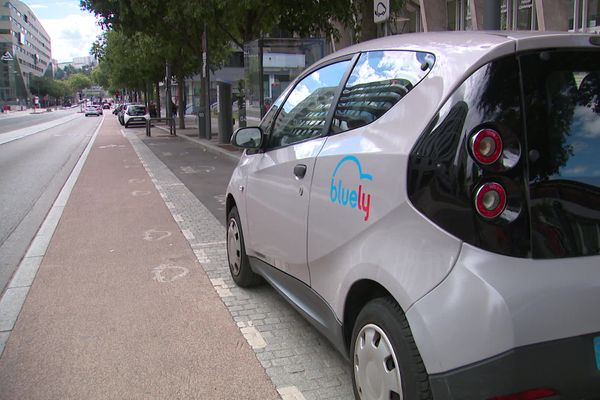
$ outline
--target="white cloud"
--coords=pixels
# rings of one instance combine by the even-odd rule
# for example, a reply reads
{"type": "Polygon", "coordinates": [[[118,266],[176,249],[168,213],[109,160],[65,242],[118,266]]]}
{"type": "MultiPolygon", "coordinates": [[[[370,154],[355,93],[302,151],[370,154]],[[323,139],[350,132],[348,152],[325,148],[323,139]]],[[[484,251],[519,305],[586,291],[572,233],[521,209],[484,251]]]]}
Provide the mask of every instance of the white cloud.
{"type": "Polygon", "coordinates": [[[285,111],[288,112],[294,108],[311,94],[310,89],[305,85],[301,83],[301,84],[296,87],[290,95],[284,106],[285,111]]]}
{"type": "Polygon", "coordinates": [[[33,9],[31,10],[40,9],[44,9],[48,8],[48,6],[39,4],[35,4],[33,5],[29,5],[29,8],[33,9]]]}
{"type": "Polygon", "coordinates": [[[40,22],[51,38],[51,42],[52,58],[56,59],[60,62],[72,61],[74,57],[88,56],[92,44],[101,32],[101,28],[96,23],[95,17],[90,14],[81,15],[71,14],[61,18],[51,19],[41,19],[40,22]]]}

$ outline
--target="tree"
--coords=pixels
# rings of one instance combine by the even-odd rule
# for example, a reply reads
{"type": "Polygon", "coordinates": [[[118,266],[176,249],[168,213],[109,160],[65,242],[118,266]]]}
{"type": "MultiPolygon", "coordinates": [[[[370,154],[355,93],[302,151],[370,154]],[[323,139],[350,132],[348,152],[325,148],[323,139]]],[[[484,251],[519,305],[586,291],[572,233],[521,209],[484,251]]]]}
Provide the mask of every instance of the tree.
{"type": "Polygon", "coordinates": [[[107,63],[100,62],[98,66],[94,69],[92,71],[90,76],[92,81],[95,85],[100,86],[107,89],[110,87],[109,75],[107,69],[107,63]]]}
{"type": "Polygon", "coordinates": [[[66,82],[58,80],[53,80],[49,89],[50,89],[48,94],[52,97],[56,99],[59,104],[62,104],[62,100],[69,94],[69,89],[66,82]]]}
{"type": "Polygon", "coordinates": [[[79,93],[84,89],[89,88],[92,84],[91,79],[81,73],[77,73],[70,76],[67,80],[67,85],[72,93],[79,93]]]}

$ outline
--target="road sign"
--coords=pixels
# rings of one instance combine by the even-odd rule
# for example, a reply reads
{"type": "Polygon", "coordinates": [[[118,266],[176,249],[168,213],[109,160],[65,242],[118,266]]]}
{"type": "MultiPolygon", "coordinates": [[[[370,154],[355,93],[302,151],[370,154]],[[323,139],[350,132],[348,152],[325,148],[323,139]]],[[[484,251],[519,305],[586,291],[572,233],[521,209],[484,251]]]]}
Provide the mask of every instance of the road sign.
{"type": "Polygon", "coordinates": [[[5,61],[13,61],[13,57],[9,51],[6,51],[2,56],[0,59],[0,60],[5,61]]]}
{"type": "Polygon", "coordinates": [[[388,20],[390,15],[389,10],[389,0],[374,0],[374,22],[379,23],[384,22],[388,20]]]}

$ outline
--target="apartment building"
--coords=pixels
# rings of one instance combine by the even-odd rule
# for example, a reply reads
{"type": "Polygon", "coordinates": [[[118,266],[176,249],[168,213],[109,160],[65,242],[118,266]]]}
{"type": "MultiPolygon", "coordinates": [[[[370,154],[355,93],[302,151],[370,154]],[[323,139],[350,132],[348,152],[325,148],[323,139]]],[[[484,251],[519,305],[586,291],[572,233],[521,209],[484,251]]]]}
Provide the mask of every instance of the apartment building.
{"type": "Polygon", "coordinates": [[[29,86],[31,77],[44,75],[48,68],[52,68],[51,49],[50,37],[43,27],[38,19],[30,8],[19,0],[5,0],[0,5],[0,103],[5,104],[26,104],[30,94],[29,86]]]}

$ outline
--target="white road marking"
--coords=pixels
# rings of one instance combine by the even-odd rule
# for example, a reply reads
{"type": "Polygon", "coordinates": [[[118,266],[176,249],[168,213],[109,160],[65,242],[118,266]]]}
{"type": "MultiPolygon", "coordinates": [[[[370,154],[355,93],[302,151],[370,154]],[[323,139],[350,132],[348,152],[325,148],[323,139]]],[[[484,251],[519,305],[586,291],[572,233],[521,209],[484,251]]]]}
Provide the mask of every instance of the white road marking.
{"type": "Polygon", "coordinates": [[[248,321],[247,323],[242,322],[238,322],[238,326],[244,337],[253,349],[258,349],[265,348],[267,344],[266,342],[258,330],[253,326],[252,321],[248,321]]]}
{"type": "Polygon", "coordinates": [[[129,179],[129,183],[141,183],[145,182],[145,179],[135,178],[131,179],[129,179]]]}
{"type": "Polygon", "coordinates": [[[135,191],[131,192],[131,195],[135,197],[146,196],[150,194],[152,192],[148,191],[135,191]]]}
{"type": "Polygon", "coordinates": [[[160,283],[167,283],[172,282],[181,278],[185,276],[189,273],[188,269],[184,267],[173,265],[162,264],[152,269],[153,280],[154,280],[160,283]]]}
{"type": "Polygon", "coordinates": [[[205,264],[210,263],[210,260],[204,250],[200,249],[194,249],[194,254],[195,254],[197,259],[201,264],[205,264]]]}
{"type": "Polygon", "coordinates": [[[184,236],[188,241],[196,239],[193,233],[188,229],[183,229],[182,232],[184,236]]]}
{"type": "Polygon", "coordinates": [[[209,173],[215,170],[215,166],[210,166],[202,165],[197,167],[189,166],[184,166],[180,167],[181,171],[186,174],[194,174],[205,173],[209,173]]]}
{"type": "Polygon", "coordinates": [[[200,243],[191,244],[192,247],[210,247],[215,246],[222,245],[226,244],[226,241],[218,241],[218,242],[200,243]]]}
{"type": "Polygon", "coordinates": [[[305,398],[298,388],[295,386],[288,386],[281,388],[277,388],[277,390],[281,396],[282,400],[305,400],[305,398]]]}
{"type": "Polygon", "coordinates": [[[160,230],[151,229],[144,232],[144,240],[149,241],[159,241],[163,239],[172,235],[172,233],[168,231],[164,231],[160,230]]]}

